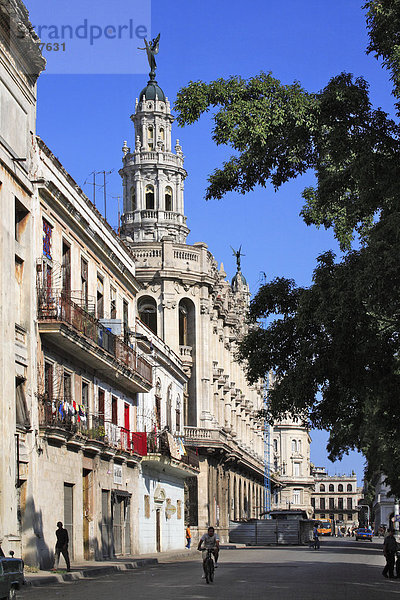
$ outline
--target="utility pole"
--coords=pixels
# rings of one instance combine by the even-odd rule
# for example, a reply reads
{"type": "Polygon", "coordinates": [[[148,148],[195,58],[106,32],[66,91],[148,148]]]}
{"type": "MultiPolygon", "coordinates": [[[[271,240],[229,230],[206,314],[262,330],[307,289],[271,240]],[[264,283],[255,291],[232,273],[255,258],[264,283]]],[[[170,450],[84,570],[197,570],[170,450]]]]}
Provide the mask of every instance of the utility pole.
{"type": "Polygon", "coordinates": [[[267,520],[271,518],[271,480],[270,457],[270,431],[271,427],[268,421],[269,413],[269,373],[267,373],[264,380],[264,409],[266,416],[264,423],[264,483],[265,505],[265,511],[267,520]]]}

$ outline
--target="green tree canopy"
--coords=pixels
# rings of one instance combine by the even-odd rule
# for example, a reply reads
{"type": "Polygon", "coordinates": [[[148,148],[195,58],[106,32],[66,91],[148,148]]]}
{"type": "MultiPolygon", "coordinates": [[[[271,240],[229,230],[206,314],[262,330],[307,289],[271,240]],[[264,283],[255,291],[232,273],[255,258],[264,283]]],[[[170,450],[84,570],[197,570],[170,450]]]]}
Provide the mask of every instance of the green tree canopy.
{"type": "MultiPolygon", "coordinates": [[[[315,173],[316,184],[303,191],[304,204],[301,214],[306,224],[332,228],[344,254],[339,261],[331,251],[318,258],[311,286],[303,289],[290,280],[278,278],[262,286],[251,303],[249,317],[252,326],[240,345],[239,358],[245,363],[249,380],[254,381],[272,369],[277,377],[271,393],[271,421],[289,414],[308,418],[311,426],[330,430],[328,447],[332,460],[356,447],[364,453],[371,471],[383,470],[393,491],[400,496],[399,326],[400,315],[400,127],[381,110],[372,108],[366,80],[344,73],[334,76],[319,93],[306,92],[299,83],[284,85],[270,74],[263,73],[248,80],[234,77],[209,83],[191,82],[178,93],[176,107],[179,125],[194,123],[205,112],[213,110],[213,141],[232,147],[233,156],[211,174],[205,198],[222,198],[229,190],[245,193],[257,186],[271,183],[276,189],[310,169],[315,173]],[[361,242],[356,250],[351,248],[354,238],[361,242]],[[267,325],[259,327],[260,318],[267,325]]],[[[372,0],[364,5],[371,42],[367,50],[381,57],[393,80],[395,97],[400,101],[400,0],[372,0]]]]}

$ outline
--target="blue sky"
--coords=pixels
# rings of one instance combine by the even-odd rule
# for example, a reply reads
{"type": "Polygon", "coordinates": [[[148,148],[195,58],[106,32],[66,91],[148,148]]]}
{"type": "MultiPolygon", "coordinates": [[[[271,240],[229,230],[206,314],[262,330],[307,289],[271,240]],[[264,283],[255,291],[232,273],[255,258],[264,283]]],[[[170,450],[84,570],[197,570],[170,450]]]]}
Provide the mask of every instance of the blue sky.
{"type": "MultiPolygon", "coordinates": [[[[234,0],[191,2],[180,0],[143,0],[139,19],[146,19],[151,8],[151,36],[161,33],[157,80],[173,104],[178,89],[192,80],[209,80],[238,74],[245,78],[267,70],[287,84],[297,80],[309,91],[319,91],[334,74],[345,71],[364,76],[370,82],[373,103],[392,113],[393,103],[387,74],[373,57],[364,54],[368,40],[361,0],[302,0],[251,0],[245,3],[234,0]]],[[[307,227],[298,216],[302,205],[301,190],[313,180],[310,175],[285,185],[277,194],[271,187],[256,190],[244,196],[231,193],[221,201],[204,202],[207,175],[229,155],[229,149],[215,147],[210,137],[211,118],[207,116],[198,123],[183,129],[174,126],[173,141],[179,137],[185,156],[185,166],[189,174],[185,184],[185,206],[191,233],[188,242],[205,241],[218,260],[223,262],[229,278],[235,273],[235,260],[229,247],[243,246],[242,268],[254,294],[259,286],[261,273],[266,272],[268,279],[279,275],[293,278],[301,285],[309,285],[317,254],[337,246],[330,232],[307,227]]],[[[37,132],[91,198],[91,187],[83,184],[92,171],[115,170],[108,178],[107,218],[112,225],[117,225],[116,196],[122,193],[118,170],[121,165],[121,149],[124,140],[134,147],[133,125],[130,120],[136,97],[147,81],[143,54],[137,48],[137,39],[129,40],[121,50],[114,39],[100,41],[92,66],[85,67],[89,74],[41,75],[38,85],[38,109],[37,132]],[[132,74],[125,74],[131,56],[132,74]]],[[[315,464],[327,466],[331,474],[349,472],[354,469],[361,481],[363,458],[354,453],[334,465],[327,460],[325,448],[327,436],[325,432],[313,432],[312,459],[315,464]]],[[[80,0],[80,17],[94,19],[112,5],[114,17],[121,22],[139,18],[135,2],[123,2],[124,10],[119,15],[120,2],[80,0]]],[[[33,22],[43,22],[45,0],[25,0],[33,22]]],[[[98,208],[102,211],[102,190],[98,190],[98,208]]],[[[65,66],[69,59],[67,48],[63,57],[65,66]]]]}

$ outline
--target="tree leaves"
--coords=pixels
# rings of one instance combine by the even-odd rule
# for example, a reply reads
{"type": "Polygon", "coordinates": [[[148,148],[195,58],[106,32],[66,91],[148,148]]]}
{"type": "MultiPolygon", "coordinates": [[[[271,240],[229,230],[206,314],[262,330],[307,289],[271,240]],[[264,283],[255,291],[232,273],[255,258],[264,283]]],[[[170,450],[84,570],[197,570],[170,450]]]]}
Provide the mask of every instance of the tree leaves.
{"type": "MultiPolygon", "coordinates": [[[[192,82],[178,93],[176,107],[179,125],[194,123],[207,111],[214,110],[212,137],[216,144],[230,146],[233,155],[210,175],[205,199],[221,198],[230,191],[245,193],[257,186],[271,185],[276,189],[310,169],[315,173],[316,184],[303,190],[304,205],[300,214],[307,224],[332,229],[344,255],[340,262],[331,251],[319,256],[310,288],[297,287],[293,280],[278,278],[262,286],[250,304],[249,331],[239,346],[238,358],[244,363],[249,381],[254,382],[272,369],[277,377],[270,395],[270,419],[279,419],[289,414],[308,419],[313,427],[330,429],[328,449],[333,460],[355,447],[367,457],[369,474],[384,471],[394,494],[400,497],[400,420],[399,401],[400,379],[399,363],[400,321],[400,126],[381,110],[372,108],[367,81],[347,73],[337,75],[318,93],[308,92],[297,82],[286,86],[270,74],[261,73],[247,80],[237,77],[210,82],[192,82]],[[355,239],[360,243],[353,249],[355,239]]],[[[400,0],[371,0],[365,3],[370,40],[368,51],[382,58],[391,75],[400,110],[400,0]]]]}

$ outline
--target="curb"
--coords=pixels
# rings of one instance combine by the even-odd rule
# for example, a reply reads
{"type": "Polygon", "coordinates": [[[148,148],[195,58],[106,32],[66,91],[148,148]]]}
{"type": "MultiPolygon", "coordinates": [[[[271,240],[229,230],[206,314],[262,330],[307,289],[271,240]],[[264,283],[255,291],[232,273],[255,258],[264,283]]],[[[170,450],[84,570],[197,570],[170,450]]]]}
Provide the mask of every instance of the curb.
{"type": "Polygon", "coordinates": [[[148,558],[146,559],[140,559],[119,564],[110,565],[106,566],[92,567],[81,569],[67,573],[62,573],[37,577],[25,577],[26,584],[29,586],[38,587],[58,583],[62,583],[85,579],[88,578],[95,578],[120,572],[159,564],[158,558],[148,558]]]}

